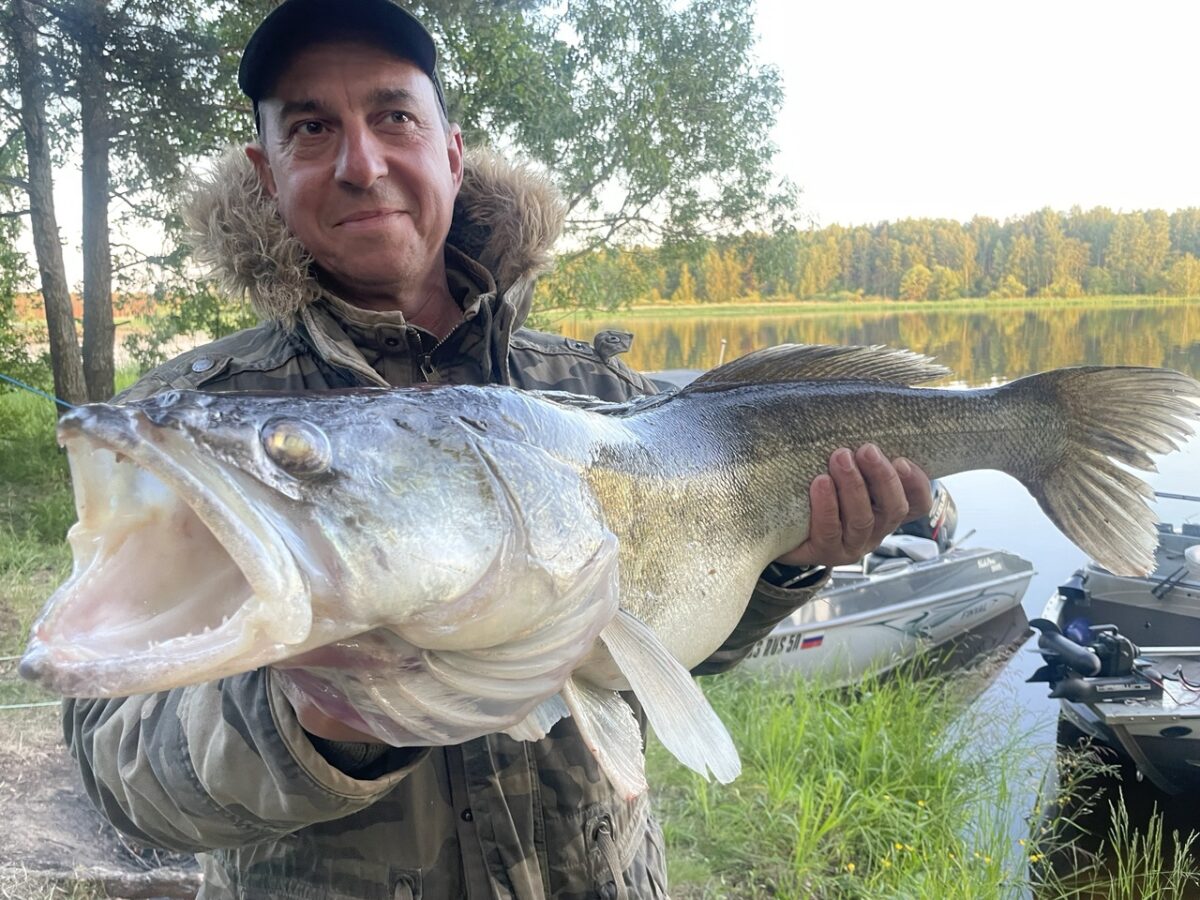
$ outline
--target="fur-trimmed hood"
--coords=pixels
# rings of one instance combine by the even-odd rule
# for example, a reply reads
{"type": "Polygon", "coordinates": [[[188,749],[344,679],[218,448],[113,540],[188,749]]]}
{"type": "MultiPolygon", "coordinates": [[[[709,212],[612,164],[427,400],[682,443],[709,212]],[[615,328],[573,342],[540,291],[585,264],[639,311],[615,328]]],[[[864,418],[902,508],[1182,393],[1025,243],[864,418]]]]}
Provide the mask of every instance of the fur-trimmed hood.
{"type": "MultiPolygon", "coordinates": [[[[198,179],[184,204],[184,219],[190,231],[194,257],[233,296],[247,295],[260,319],[276,321],[291,329],[297,322],[300,310],[315,301],[323,291],[310,271],[311,257],[285,227],[273,199],[263,190],[253,166],[240,146],[227,149],[210,175],[198,179]]],[[[488,149],[474,149],[465,153],[463,182],[456,201],[448,242],[484,265],[493,275],[502,297],[515,307],[515,326],[528,316],[536,277],[553,263],[551,249],[561,231],[564,215],[562,199],[548,180],[525,167],[509,163],[488,149]]]]}

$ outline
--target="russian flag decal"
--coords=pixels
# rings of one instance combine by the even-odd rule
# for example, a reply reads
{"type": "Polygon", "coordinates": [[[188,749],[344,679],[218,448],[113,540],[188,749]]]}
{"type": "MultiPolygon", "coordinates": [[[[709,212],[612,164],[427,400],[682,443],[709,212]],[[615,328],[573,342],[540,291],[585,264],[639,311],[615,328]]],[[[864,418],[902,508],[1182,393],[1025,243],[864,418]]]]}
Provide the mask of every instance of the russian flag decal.
{"type": "Polygon", "coordinates": [[[823,634],[805,636],[802,640],[801,645],[801,650],[817,648],[823,643],[823,634]]]}

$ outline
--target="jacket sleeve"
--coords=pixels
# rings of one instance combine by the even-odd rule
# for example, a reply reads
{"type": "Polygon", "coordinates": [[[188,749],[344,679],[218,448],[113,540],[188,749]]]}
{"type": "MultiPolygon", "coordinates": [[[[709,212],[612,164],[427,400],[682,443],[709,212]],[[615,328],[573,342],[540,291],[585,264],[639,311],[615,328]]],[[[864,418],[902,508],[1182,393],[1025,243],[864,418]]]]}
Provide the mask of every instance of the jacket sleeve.
{"type": "Polygon", "coordinates": [[[716,674],[727,671],[745,658],[755,643],[767,635],[775,626],[799,607],[813,598],[830,578],[830,570],[817,568],[787,587],[776,586],[766,575],[760,579],[737,626],[721,646],[711,655],[691,670],[694,675],[716,674]]]}
{"type": "Polygon", "coordinates": [[[116,827],[136,840],[180,851],[195,852],[243,845],[278,837],[310,824],[344,817],[377,801],[424,759],[428,749],[388,749],[386,759],[377,759],[359,779],[329,764],[302,729],[268,668],[212,682],[154,694],[112,699],[69,699],[64,702],[64,730],[68,746],[78,762],[89,797],[116,827]]]}

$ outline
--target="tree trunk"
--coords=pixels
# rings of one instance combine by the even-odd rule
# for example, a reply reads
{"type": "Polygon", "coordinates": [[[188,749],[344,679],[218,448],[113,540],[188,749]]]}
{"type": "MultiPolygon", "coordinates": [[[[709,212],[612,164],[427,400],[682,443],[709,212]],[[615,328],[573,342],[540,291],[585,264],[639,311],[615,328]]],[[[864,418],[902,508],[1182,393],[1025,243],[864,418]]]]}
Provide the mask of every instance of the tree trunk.
{"type": "Polygon", "coordinates": [[[109,192],[109,125],[108,80],[105,61],[105,52],[108,36],[106,0],[94,0],[91,14],[82,24],[80,43],[79,91],[82,141],[82,240],[83,262],[83,363],[89,400],[106,402],[114,394],[114,336],[111,259],[108,214],[109,192]]]}
{"type": "Polygon", "coordinates": [[[32,5],[26,0],[12,0],[12,51],[17,63],[21,100],[21,117],[27,153],[31,228],[40,275],[47,322],[55,391],[59,398],[75,404],[86,402],[87,395],[53,201],[52,162],[46,127],[44,77],[37,40],[37,29],[32,5]]]}

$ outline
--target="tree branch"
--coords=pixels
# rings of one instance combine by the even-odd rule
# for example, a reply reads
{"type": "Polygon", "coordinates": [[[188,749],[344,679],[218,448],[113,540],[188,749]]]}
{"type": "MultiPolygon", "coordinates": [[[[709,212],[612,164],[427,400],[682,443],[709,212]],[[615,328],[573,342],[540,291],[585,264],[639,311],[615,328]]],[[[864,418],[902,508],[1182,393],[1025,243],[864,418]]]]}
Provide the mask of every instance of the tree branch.
{"type": "Polygon", "coordinates": [[[30,183],[24,180],[8,176],[0,176],[0,185],[4,185],[17,188],[27,192],[30,190],[30,183]]]}
{"type": "Polygon", "coordinates": [[[20,218],[29,214],[31,210],[27,209],[17,210],[0,212],[0,219],[11,219],[20,218]]]}
{"type": "Polygon", "coordinates": [[[581,187],[575,195],[567,201],[566,213],[570,214],[580,202],[589,197],[596,188],[610,178],[614,171],[620,166],[615,154],[607,166],[589,183],[581,187]]]}

